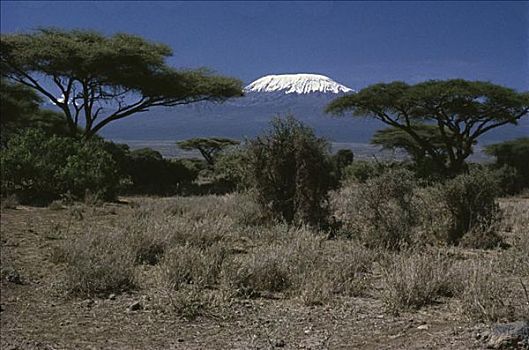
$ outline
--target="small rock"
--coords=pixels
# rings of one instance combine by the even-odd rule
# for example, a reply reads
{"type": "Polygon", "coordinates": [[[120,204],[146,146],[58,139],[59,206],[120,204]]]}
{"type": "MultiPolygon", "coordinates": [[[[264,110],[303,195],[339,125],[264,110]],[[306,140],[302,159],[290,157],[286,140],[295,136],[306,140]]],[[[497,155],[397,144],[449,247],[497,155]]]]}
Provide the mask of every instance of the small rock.
{"type": "Polygon", "coordinates": [[[276,340],[274,344],[275,347],[281,347],[279,348],[285,347],[286,344],[284,340],[282,339],[278,339],[280,340],[276,340]]]}
{"type": "Polygon", "coordinates": [[[178,337],[177,342],[181,343],[185,341],[184,340],[183,338],[179,338],[178,337]]]}
{"type": "Polygon", "coordinates": [[[110,300],[115,300],[116,299],[116,295],[113,293],[109,295],[108,298],[110,300]]]}
{"type": "Polygon", "coordinates": [[[417,327],[417,329],[422,330],[428,330],[429,328],[429,326],[425,324],[426,325],[421,325],[417,327]]]}
{"type": "Polygon", "coordinates": [[[96,302],[92,299],[87,299],[85,300],[81,303],[83,307],[91,308],[95,303],[96,302]]]}
{"type": "Polygon", "coordinates": [[[529,348],[529,321],[519,321],[517,322],[498,324],[492,326],[490,334],[488,338],[487,347],[495,349],[514,348],[518,348],[522,349],[529,348]]]}
{"type": "Polygon", "coordinates": [[[10,271],[6,277],[7,281],[13,283],[18,284],[22,284],[22,280],[20,275],[17,271],[13,270],[14,271],[10,271]]]}
{"type": "Polygon", "coordinates": [[[137,301],[134,302],[128,306],[128,311],[137,311],[143,309],[143,306],[141,302],[137,301]]]}

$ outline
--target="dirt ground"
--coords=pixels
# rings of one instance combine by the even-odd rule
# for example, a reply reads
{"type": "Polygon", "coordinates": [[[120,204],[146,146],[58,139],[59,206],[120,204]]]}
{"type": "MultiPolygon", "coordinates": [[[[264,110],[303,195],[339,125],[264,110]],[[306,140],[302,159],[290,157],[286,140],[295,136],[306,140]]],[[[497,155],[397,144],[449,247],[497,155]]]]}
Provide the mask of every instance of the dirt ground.
{"type": "Polygon", "coordinates": [[[272,294],[253,299],[237,299],[225,308],[227,312],[203,316],[189,320],[151,306],[151,299],[141,291],[123,294],[103,299],[80,299],[68,296],[57,286],[64,271],[50,260],[50,250],[62,240],[64,231],[82,230],[91,225],[112,225],[116,217],[131,208],[126,204],[105,204],[105,208],[91,210],[82,221],[71,220],[71,211],[19,206],[15,209],[3,209],[1,217],[1,249],[2,257],[1,302],[1,349],[267,349],[277,348],[292,349],[481,349],[484,345],[476,338],[487,325],[471,323],[454,311],[459,307],[454,300],[427,307],[413,313],[403,313],[395,317],[387,313],[381,301],[369,296],[360,298],[342,297],[326,306],[304,306],[295,300],[285,298],[280,294],[272,294]],[[131,311],[129,307],[134,301],[140,301],[142,306],[139,310],[131,311]]]}

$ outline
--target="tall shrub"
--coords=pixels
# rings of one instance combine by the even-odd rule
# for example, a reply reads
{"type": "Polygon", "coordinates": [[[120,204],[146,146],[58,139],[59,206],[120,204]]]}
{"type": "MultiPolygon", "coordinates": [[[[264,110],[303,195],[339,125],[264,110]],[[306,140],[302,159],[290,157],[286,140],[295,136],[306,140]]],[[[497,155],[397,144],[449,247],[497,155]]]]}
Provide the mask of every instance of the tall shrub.
{"type": "Polygon", "coordinates": [[[324,222],[328,214],[327,206],[328,192],[331,185],[331,167],[328,143],[323,139],[315,136],[313,130],[290,116],[284,119],[276,118],[272,121],[270,130],[263,135],[249,142],[248,148],[250,177],[254,183],[258,201],[263,209],[271,215],[288,223],[299,223],[316,224],[324,222]]]}
{"type": "Polygon", "coordinates": [[[451,244],[458,244],[465,235],[472,232],[475,236],[481,233],[490,235],[492,227],[500,216],[501,211],[496,201],[499,191],[497,181],[493,173],[485,169],[475,169],[468,173],[460,175],[444,183],[437,188],[437,195],[435,201],[441,204],[445,213],[443,220],[447,226],[445,240],[451,244]]]}
{"type": "Polygon", "coordinates": [[[414,191],[418,185],[412,172],[402,169],[392,169],[377,177],[368,180],[359,188],[355,198],[357,210],[350,219],[353,229],[368,246],[390,249],[398,249],[403,245],[411,243],[413,230],[419,220],[417,203],[414,197],[414,191]]]}

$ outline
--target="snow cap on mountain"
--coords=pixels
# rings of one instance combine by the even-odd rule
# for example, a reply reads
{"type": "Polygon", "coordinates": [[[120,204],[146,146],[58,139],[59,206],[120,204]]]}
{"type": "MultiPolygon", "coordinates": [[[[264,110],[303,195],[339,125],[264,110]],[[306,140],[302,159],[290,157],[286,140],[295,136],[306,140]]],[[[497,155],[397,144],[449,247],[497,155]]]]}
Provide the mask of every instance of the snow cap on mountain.
{"type": "Polygon", "coordinates": [[[282,92],[286,94],[296,93],[297,94],[306,94],[319,92],[322,93],[334,93],[334,94],[351,92],[353,90],[343,85],[338,83],[326,76],[315,74],[283,74],[279,75],[269,75],[259,78],[244,88],[245,92],[282,92]]]}

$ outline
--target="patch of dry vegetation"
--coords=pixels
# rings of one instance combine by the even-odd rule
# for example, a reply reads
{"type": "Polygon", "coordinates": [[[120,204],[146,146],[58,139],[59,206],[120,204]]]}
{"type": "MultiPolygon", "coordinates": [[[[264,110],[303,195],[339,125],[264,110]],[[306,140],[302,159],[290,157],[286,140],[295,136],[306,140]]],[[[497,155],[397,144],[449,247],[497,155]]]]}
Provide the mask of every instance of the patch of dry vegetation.
{"type": "Polygon", "coordinates": [[[390,313],[396,314],[440,303],[456,303],[462,317],[483,321],[514,320],[527,315],[529,302],[526,295],[529,260],[527,252],[529,245],[528,222],[520,216],[528,209],[525,201],[515,204],[503,205],[504,217],[499,230],[512,247],[490,251],[476,250],[471,255],[464,246],[449,248],[437,245],[435,238],[424,239],[424,221],[404,222],[408,232],[389,230],[397,226],[401,217],[410,215],[406,206],[423,191],[415,188],[403,198],[392,194],[386,182],[374,182],[364,190],[353,187],[345,188],[331,196],[336,218],[343,223],[342,234],[329,241],[327,233],[308,226],[295,227],[268,221],[266,225],[257,225],[254,216],[260,212],[249,194],[161,199],[141,199],[126,215],[116,216],[112,228],[68,236],[52,257],[56,263],[65,263],[64,287],[71,293],[82,296],[107,294],[139,289],[152,296],[163,310],[170,310],[188,319],[203,315],[225,314],[232,302],[238,299],[266,297],[290,299],[304,305],[320,305],[333,303],[343,297],[370,297],[382,300],[390,313]],[[362,218],[357,209],[365,191],[380,194],[378,199],[368,198],[367,202],[390,197],[382,209],[391,224],[382,227],[392,234],[366,238],[363,234],[351,234],[351,228],[361,230],[369,225],[371,217],[362,218]]]}

